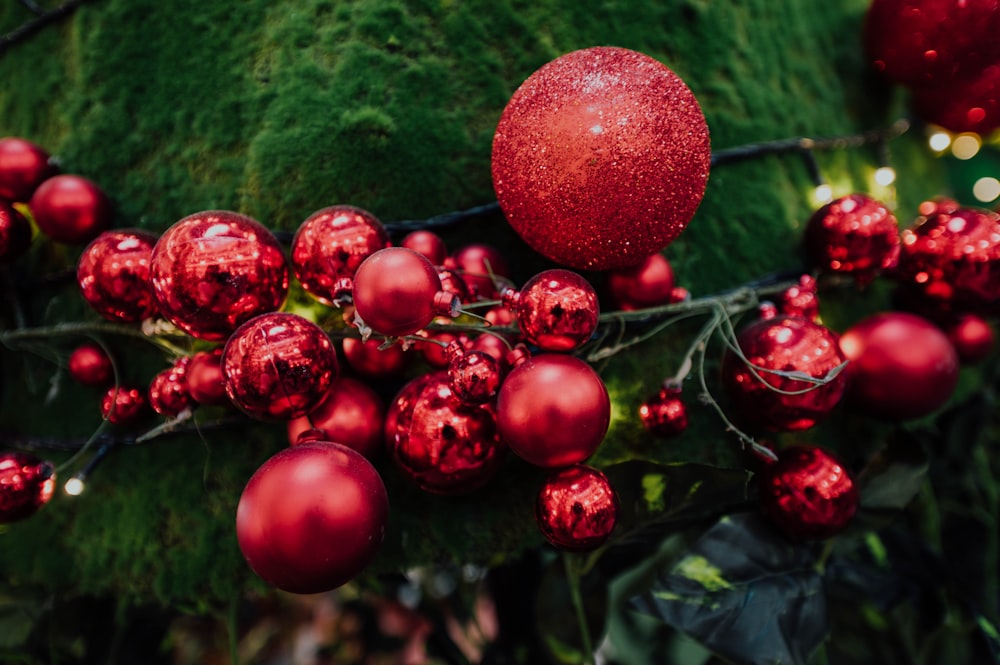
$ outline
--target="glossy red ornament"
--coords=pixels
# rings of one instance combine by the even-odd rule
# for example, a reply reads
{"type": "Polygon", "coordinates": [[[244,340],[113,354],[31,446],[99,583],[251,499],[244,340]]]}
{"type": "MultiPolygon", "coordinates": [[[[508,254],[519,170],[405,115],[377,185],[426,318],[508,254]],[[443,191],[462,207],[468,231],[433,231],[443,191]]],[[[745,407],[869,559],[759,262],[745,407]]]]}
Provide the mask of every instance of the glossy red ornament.
{"type": "Polygon", "coordinates": [[[849,471],[832,453],[813,446],[793,446],[779,452],[777,461],[767,465],[759,473],[758,484],[761,510],[770,521],[792,539],[806,541],[827,539],[843,531],[856,513],[859,503],[859,492],[849,471]]]}
{"type": "Polygon", "coordinates": [[[458,272],[444,268],[438,268],[438,276],[441,282],[443,291],[453,293],[462,303],[475,301],[465,280],[458,272]]]}
{"type": "Polygon", "coordinates": [[[527,281],[519,292],[506,288],[502,294],[503,303],[515,314],[520,329],[527,341],[544,351],[570,352],[589,340],[598,325],[599,307],[596,292],[589,282],[577,273],[561,269],[550,269],[537,274],[527,281]]]}
{"type": "Polygon", "coordinates": [[[495,412],[487,405],[466,405],[459,401],[451,389],[447,372],[437,371],[413,379],[402,388],[387,409],[384,434],[390,456],[401,473],[422,490],[435,494],[450,495],[466,493],[482,487],[495,475],[504,460],[505,448],[498,437],[495,412]]]}
{"type": "Polygon", "coordinates": [[[56,168],[50,161],[50,155],[41,147],[25,139],[16,137],[0,138],[0,198],[13,202],[24,203],[30,200],[31,196],[42,182],[56,173],[56,168]]]}
{"type": "Polygon", "coordinates": [[[149,406],[146,389],[136,386],[122,385],[120,386],[112,386],[107,389],[101,403],[101,411],[102,417],[114,425],[129,426],[141,420],[148,414],[149,406]]]}
{"type": "Polygon", "coordinates": [[[370,460],[375,459],[383,447],[383,427],[386,407],[378,394],[364,382],[348,377],[335,377],[319,405],[306,415],[290,420],[287,427],[289,445],[297,445],[302,434],[308,430],[317,430],[320,440],[335,442],[356,450],[370,460]]]}
{"type": "Polygon", "coordinates": [[[668,260],[662,254],[654,253],[634,267],[615,270],[607,272],[607,286],[611,301],[619,310],[628,311],[653,307],[669,303],[674,287],[674,273],[668,260]]]}
{"type": "Polygon", "coordinates": [[[31,242],[32,232],[30,223],[13,205],[6,201],[0,199],[0,262],[7,262],[22,256],[28,249],[31,242]]]}
{"type": "Polygon", "coordinates": [[[846,359],[839,346],[837,333],[808,319],[779,315],[765,316],[742,329],[736,338],[745,360],[728,348],[724,354],[721,371],[723,385],[731,401],[735,417],[747,426],[774,431],[796,431],[811,428],[826,418],[842,398],[847,380],[841,369],[846,359]],[[793,373],[804,378],[796,378],[786,373],[793,373]],[[828,380],[822,384],[816,384],[820,380],[828,380]]]}
{"type": "Polygon", "coordinates": [[[419,331],[418,336],[428,340],[415,342],[414,348],[419,351],[428,365],[435,369],[446,369],[452,359],[447,349],[453,344],[458,343],[465,347],[469,339],[463,334],[455,334],[445,331],[419,331]]]}
{"type": "Polygon", "coordinates": [[[291,264],[294,272],[304,289],[323,303],[329,305],[339,304],[340,299],[350,295],[354,273],[363,261],[374,252],[390,246],[389,236],[381,222],[372,214],[362,209],[346,205],[338,205],[324,208],[313,213],[301,225],[294,236],[291,249],[291,264]]]}
{"type": "Polygon", "coordinates": [[[384,341],[379,339],[371,339],[364,341],[360,339],[347,337],[342,340],[342,347],[345,361],[350,368],[359,375],[372,378],[380,378],[398,375],[404,370],[408,362],[409,358],[400,344],[393,344],[384,348],[384,341]]]}
{"type": "Polygon", "coordinates": [[[798,284],[791,286],[781,293],[779,300],[779,310],[787,316],[806,318],[817,323],[819,316],[819,301],[816,280],[810,275],[802,275],[798,284]]]}
{"type": "Polygon", "coordinates": [[[619,502],[617,494],[605,475],[597,469],[578,464],[550,473],[536,497],[535,508],[536,521],[542,533],[551,544],[561,550],[575,552],[591,551],[604,544],[610,537],[618,520],[619,502]]]}
{"type": "Polygon", "coordinates": [[[32,215],[41,232],[53,241],[77,245],[86,244],[110,226],[113,210],[111,201],[102,189],[92,181],[79,175],[63,174],[53,176],[43,181],[34,192],[28,204],[32,215]]]}
{"type": "Polygon", "coordinates": [[[506,358],[512,347],[512,342],[505,337],[491,333],[481,333],[470,341],[467,348],[471,351],[477,351],[486,353],[493,357],[497,362],[502,375],[507,371],[506,358]]]}
{"type": "Polygon", "coordinates": [[[500,250],[496,247],[483,243],[473,243],[462,247],[455,251],[447,262],[445,266],[453,265],[459,271],[467,285],[472,299],[483,299],[490,300],[498,297],[498,290],[493,279],[509,277],[510,273],[507,261],[500,250]]]}
{"type": "Polygon", "coordinates": [[[972,132],[987,134],[1000,127],[1000,60],[984,69],[974,77],[968,80],[955,81],[939,87],[913,89],[912,100],[914,111],[919,117],[927,122],[939,125],[955,133],[972,132]]]}
{"type": "Polygon", "coordinates": [[[406,235],[400,243],[400,246],[414,250],[423,255],[436,267],[443,266],[448,255],[447,247],[443,239],[434,232],[426,230],[417,230],[406,235]]]}
{"type": "Polygon", "coordinates": [[[329,442],[311,442],[281,450],[265,462],[252,476],[241,494],[236,513],[236,531],[239,547],[250,568],[269,584],[290,593],[311,594],[330,591],[353,579],[373,560],[383,541],[389,513],[388,497],[381,477],[363,455],[345,446],[329,442]]]}
{"type": "Polygon", "coordinates": [[[187,375],[192,359],[188,357],[182,357],[172,366],[156,374],[150,384],[148,392],[149,405],[159,414],[168,417],[175,417],[185,411],[194,407],[196,403],[189,391],[187,380],[187,375]]]}
{"type": "Polygon", "coordinates": [[[55,480],[55,468],[52,463],[40,459],[29,453],[8,451],[0,454],[0,524],[7,524],[27,518],[34,514],[51,499],[54,492],[55,480]]]}
{"type": "Polygon", "coordinates": [[[222,348],[217,348],[210,351],[202,351],[193,355],[187,367],[186,378],[187,389],[192,398],[199,404],[207,406],[216,406],[230,403],[225,387],[221,368],[222,348]]]}
{"type": "Polygon", "coordinates": [[[804,235],[805,247],[808,263],[819,270],[854,276],[857,281],[863,284],[870,283],[879,273],[894,268],[898,260],[900,241],[897,219],[885,205],[865,194],[856,193],[833,200],[817,209],[807,221],[804,235]]]}
{"type": "Polygon", "coordinates": [[[287,266],[281,246],[269,230],[250,217],[232,211],[204,211],[187,216],[174,224],[160,237],[154,248],[150,268],[151,281],[161,314],[187,333],[204,340],[223,341],[241,324],[256,316],[279,309],[286,298],[289,282],[287,266]]]}
{"type": "Polygon", "coordinates": [[[73,350],[68,361],[68,368],[70,376],[79,383],[90,386],[103,387],[113,382],[114,378],[113,364],[107,354],[99,345],[92,343],[84,343],[73,350]]]}
{"type": "Polygon", "coordinates": [[[510,225],[532,248],[553,261],[572,268],[595,270],[632,267],[665,247],[688,225],[705,192],[711,157],[708,127],[697,100],[679,76],[655,59],[629,49],[600,46],[567,53],[537,70],[517,89],[504,110],[494,136],[492,151],[492,176],[499,203],[510,225]]]}
{"type": "Polygon", "coordinates": [[[328,336],[319,326],[300,316],[284,312],[274,312],[255,317],[238,328],[226,343],[221,360],[223,379],[227,394],[232,402],[251,417],[262,419],[288,420],[306,414],[320,403],[338,371],[336,352],[328,336]]]}
{"type": "Polygon", "coordinates": [[[503,381],[497,400],[497,418],[501,439],[517,455],[532,464],[543,467],[560,467],[584,461],[598,449],[610,424],[610,399],[603,381],[587,363],[574,356],[561,354],[542,354],[524,361],[514,367],[503,381]]]}
{"type": "Polygon", "coordinates": [[[688,426],[688,417],[686,405],[681,398],[682,390],[678,387],[665,385],[658,393],[640,406],[639,411],[640,418],[645,429],[656,436],[665,438],[675,436],[685,431],[688,426]]]}
{"type": "Polygon", "coordinates": [[[156,303],[150,281],[150,266],[152,251],[158,239],[154,234],[134,229],[103,232],[86,247],[79,259],[77,269],[77,281],[83,296],[93,309],[104,317],[112,321],[137,322],[148,318],[156,313],[156,303]]]}
{"type": "Polygon", "coordinates": [[[893,81],[910,86],[938,86],[973,76],[984,67],[1000,60],[1000,48],[995,37],[1000,31],[1000,5],[994,0],[873,0],[866,16],[863,37],[866,51],[873,68],[893,81]]]}
{"type": "Polygon", "coordinates": [[[949,340],[955,348],[961,363],[966,364],[975,364],[989,357],[996,345],[996,335],[992,325],[986,319],[974,314],[962,314],[958,319],[947,324],[944,329],[949,340]]]}
{"type": "Polygon", "coordinates": [[[475,350],[465,350],[462,344],[457,343],[448,349],[451,357],[448,367],[449,385],[456,398],[466,404],[482,404],[491,400],[497,393],[502,379],[500,362],[493,356],[487,352],[475,350]]]}
{"type": "Polygon", "coordinates": [[[866,318],[850,327],[840,338],[840,345],[849,361],[846,401],[853,409],[887,420],[904,420],[922,417],[942,407],[952,394],[957,384],[959,371],[958,355],[945,333],[928,320],[914,314],[903,312],[883,312],[866,318]]]}

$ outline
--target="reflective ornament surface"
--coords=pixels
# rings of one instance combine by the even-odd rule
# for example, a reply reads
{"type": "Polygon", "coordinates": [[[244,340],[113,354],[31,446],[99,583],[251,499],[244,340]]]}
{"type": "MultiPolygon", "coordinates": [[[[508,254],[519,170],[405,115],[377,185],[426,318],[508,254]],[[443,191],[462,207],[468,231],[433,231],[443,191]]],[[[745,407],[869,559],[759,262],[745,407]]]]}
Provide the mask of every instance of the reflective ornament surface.
{"type": "Polygon", "coordinates": [[[615,270],[607,272],[607,286],[612,303],[620,310],[629,311],[648,308],[671,303],[675,280],[673,270],[668,260],[662,254],[654,253],[634,267],[615,270]]]}
{"type": "Polygon", "coordinates": [[[210,351],[201,351],[193,355],[186,371],[186,382],[189,394],[199,405],[216,406],[230,403],[224,384],[221,365],[222,349],[217,348],[210,351]]]}
{"type": "Polygon", "coordinates": [[[187,376],[191,361],[191,357],[182,357],[171,367],[156,374],[150,384],[148,394],[150,406],[159,414],[166,417],[175,417],[184,411],[193,408],[196,403],[189,391],[187,381],[187,376]]]}
{"type": "Polygon", "coordinates": [[[475,350],[465,350],[460,343],[448,349],[453,352],[447,369],[450,387],[457,399],[466,404],[482,404],[488,402],[496,395],[502,379],[500,362],[493,356],[485,351],[475,350]]]}
{"type": "Polygon", "coordinates": [[[639,415],[644,427],[655,436],[666,438],[678,435],[686,430],[688,425],[688,416],[686,406],[681,398],[682,390],[676,387],[664,387],[653,397],[640,406],[639,415]]]}
{"type": "Polygon", "coordinates": [[[113,213],[111,201],[101,188],[91,180],[77,175],[63,174],[53,176],[43,181],[34,192],[28,204],[31,213],[41,232],[55,242],[76,245],[87,244],[110,226],[113,213]]]}
{"type": "Polygon", "coordinates": [[[109,320],[127,322],[138,322],[148,318],[156,313],[157,307],[150,280],[150,265],[152,254],[157,238],[154,234],[134,229],[103,232],[86,247],[80,257],[77,267],[77,279],[82,295],[94,310],[109,320]]]}
{"type": "Polygon", "coordinates": [[[55,467],[51,462],[44,461],[29,453],[9,451],[0,454],[0,524],[7,524],[27,518],[34,514],[52,498],[55,484],[55,467]]]}
{"type": "Polygon", "coordinates": [[[589,282],[577,273],[561,269],[551,269],[539,273],[528,280],[520,291],[504,290],[502,297],[504,304],[514,313],[521,331],[527,341],[544,351],[570,352],[589,340],[598,325],[599,307],[596,292],[589,282]]]}
{"type": "Polygon", "coordinates": [[[23,215],[8,202],[0,199],[0,262],[5,262],[13,260],[23,255],[28,249],[31,243],[32,231],[30,223],[23,215]]]}
{"type": "Polygon", "coordinates": [[[76,381],[85,385],[103,387],[113,382],[114,374],[112,363],[104,349],[94,343],[84,343],[73,350],[68,360],[68,370],[71,377],[76,381]]]}
{"type": "Polygon", "coordinates": [[[50,155],[41,147],[25,139],[16,137],[0,137],[0,198],[10,202],[25,203],[29,201],[33,193],[43,181],[55,174],[57,169],[50,161],[50,155]]]}
{"type": "Polygon", "coordinates": [[[868,284],[881,272],[894,268],[898,260],[900,241],[897,219],[884,204],[864,194],[855,193],[834,200],[822,206],[812,214],[806,224],[804,236],[807,259],[810,265],[822,271],[852,275],[860,284],[868,284]]]}
{"type": "Polygon", "coordinates": [[[307,414],[289,421],[287,428],[289,444],[296,445],[302,432],[312,429],[318,430],[320,439],[344,445],[357,451],[370,460],[376,459],[383,447],[383,427],[386,408],[378,394],[370,387],[361,381],[347,377],[335,377],[319,405],[307,414]]]}
{"type": "Polygon", "coordinates": [[[146,388],[128,385],[109,387],[102,398],[101,407],[101,416],[114,425],[128,426],[138,422],[148,415],[149,407],[146,388]]]}
{"type": "Polygon", "coordinates": [[[543,535],[554,546],[564,551],[581,552],[594,550],[609,539],[616,525],[619,511],[619,501],[616,493],[605,475],[600,471],[588,466],[577,464],[555,472],[547,477],[536,498],[535,507],[536,521],[543,535]]]}

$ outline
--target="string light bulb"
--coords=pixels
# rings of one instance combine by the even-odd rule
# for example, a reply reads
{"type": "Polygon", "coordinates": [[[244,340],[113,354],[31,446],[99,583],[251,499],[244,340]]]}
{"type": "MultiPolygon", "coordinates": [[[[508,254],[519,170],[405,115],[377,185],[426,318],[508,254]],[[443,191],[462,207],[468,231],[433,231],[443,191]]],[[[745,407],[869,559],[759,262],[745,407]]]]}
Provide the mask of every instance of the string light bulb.
{"type": "Polygon", "coordinates": [[[71,496],[78,496],[83,493],[85,486],[84,478],[80,477],[80,473],[67,480],[64,486],[64,491],[71,496]]]}
{"type": "Polygon", "coordinates": [[[883,166],[875,170],[874,177],[875,184],[886,187],[894,183],[896,179],[896,171],[891,167],[887,166],[883,166]]]}
{"type": "Polygon", "coordinates": [[[78,496],[82,494],[86,487],[86,480],[89,475],[104,458],[106,457],[113,447],[114,443],[110,442],[102,445],[84,467],[73,476],[66,481],[63,488],[66,494],[72,496],[78,496]]]}
{"type": "Polygon", "coordinates": [[[928,143],[932,150],[940,153],[946,150],[951,146],[952,138],[949,133],[942,131],[938,131],[933,133],[932,133],[928,139],[928,143]]]}
{"type": "Polygon", "coordinates": [[[1000,180],[994,177],[981,177],[973,184],[973,195],[979,201],[985,203],[990,203],[1000,198],[1000,180]]]}
{"type": "Polygon", "coordinates": [[[951,152],[953,156],[960,160],[967,160],[972,158],[979,152],[981,145],[981,140],[977,133],[963,133],[954,138],[951,144],[951,152]]]}

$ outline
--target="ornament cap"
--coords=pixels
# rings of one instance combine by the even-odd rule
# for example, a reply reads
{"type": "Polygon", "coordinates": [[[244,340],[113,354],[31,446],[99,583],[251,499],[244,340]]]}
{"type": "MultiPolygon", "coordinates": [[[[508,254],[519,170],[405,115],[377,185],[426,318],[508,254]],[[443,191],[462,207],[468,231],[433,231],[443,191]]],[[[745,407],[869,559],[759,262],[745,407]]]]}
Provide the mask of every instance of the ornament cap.
{"type": "Polygon", "coordinates": [[[434,295],[433,305],[434,311],[439,315],[451,318],[457,317],[461,311],[461,301],[456,293],[448,291],[439,291],[434,295]]]}
{"type": "Polygon", "coordinates": [[[353,277],[341,277],[336,280],[332,289],[334,296],[332,303],[336,307],[342,307],[353,302],[352,296],[353,290],[353,277]]]}
{"type": "Polygon", "coordinates": [[[527,346],[522,343],[518,343],[506,356],[505,361],[508,367],[512,369],[521,365],[531,359],[532,355],[527,346]]]}

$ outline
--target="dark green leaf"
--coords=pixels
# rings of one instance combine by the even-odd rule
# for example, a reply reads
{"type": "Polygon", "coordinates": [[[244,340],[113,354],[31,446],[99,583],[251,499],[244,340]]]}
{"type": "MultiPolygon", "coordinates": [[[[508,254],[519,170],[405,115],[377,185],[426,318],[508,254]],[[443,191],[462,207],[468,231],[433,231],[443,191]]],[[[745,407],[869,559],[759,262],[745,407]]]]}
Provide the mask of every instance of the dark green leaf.
{"type": "Polygon", "coordinates": [[[859,511],[853,527],[858,528],[877,528],[885,525],[910,503],[925,483],[929,467],[929,460],[923,445],[917,438],[905,433],[892,438],[882,450],[875,454],[859,475],[858,482],[861,495],[859,511]]]}

